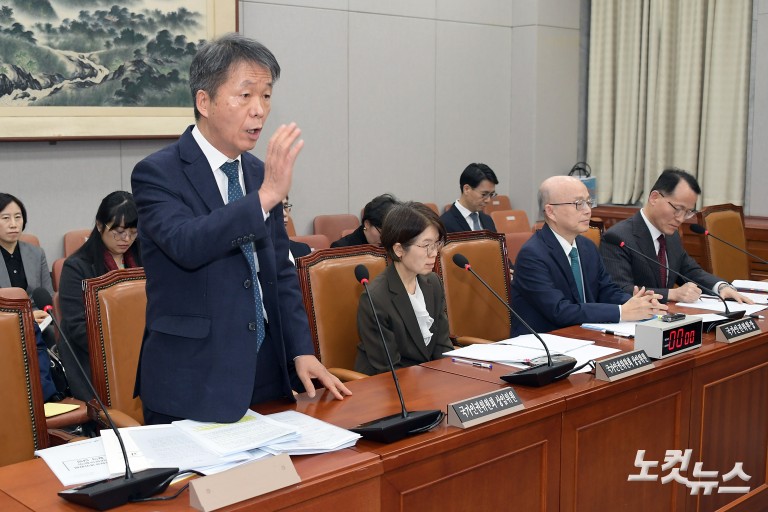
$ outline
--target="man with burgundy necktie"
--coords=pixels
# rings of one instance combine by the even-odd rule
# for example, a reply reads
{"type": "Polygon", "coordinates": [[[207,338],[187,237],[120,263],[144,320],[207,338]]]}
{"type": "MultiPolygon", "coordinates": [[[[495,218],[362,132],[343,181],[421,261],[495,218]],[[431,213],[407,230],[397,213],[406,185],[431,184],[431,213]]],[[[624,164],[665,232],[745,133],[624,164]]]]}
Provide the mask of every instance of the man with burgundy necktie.
{"type": "Polygon", "coordinates": [[[136,394],[141,396],[146,424],[168,423],[177,419],[223,422],[239,421],[252,404],[280,398],[295,400],[291,390],[307,390],[310,397],[316,395],[311,379],[316,377],[336,400],[352,393],[316,359],[296,273],[289,257],[289,242],[283,220],[283,199],[288,195],[295,161],[303,145],[297,124],[281,125],[269,140],[264,163],[249,152],[255,147],[270,111],[273,86],[281,71],[273,54],[260,43],[234,33],[203,45],[193,59],[189,78],[196,123],[185,131],[178,141],[138,162],[132,174],[132,186],[139,213],[139,230],[146,274],[147,305],[146,324],[136,383],[136,394]]]}
{"type": "Polygon", "coordinates": [[[701,190],[695,177],[683,170],[677,169],[664,170],[652,187],[646,203],[634,216],[618,223],[607,231],[617,236],[629,246],[659,263],[658,265],[629,251],[612,244],[604,243],[600,245],[600,251],[608,271],[616,283],[626,291],[630,290],[635,286],[644,286],[663,296],[663,301],[696,302],[703,291],[691,282],[686,282],[677,275],[664,268],[666,266],[691,280],[700,283],[710,291],[718,293],[725,299],[732,299],[740,302],[753,303],[749,299],[738,293],[730,283],[705,271],[684,249],[678,229],[683,222],[696,214],[696,203],[701,190]]]}

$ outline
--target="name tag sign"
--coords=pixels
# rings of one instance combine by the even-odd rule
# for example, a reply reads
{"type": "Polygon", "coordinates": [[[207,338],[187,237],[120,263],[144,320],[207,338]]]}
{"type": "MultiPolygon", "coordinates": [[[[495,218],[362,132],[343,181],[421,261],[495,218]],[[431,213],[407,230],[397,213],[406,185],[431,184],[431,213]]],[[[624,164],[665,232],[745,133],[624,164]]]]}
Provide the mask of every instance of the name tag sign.
{"type": "Polygon", "coordinates": [[[508,387],[500,390],[487,393],[449,404],[447,408],[449,425],[461,428],[467,428],[510,414],[519,410],[524,409],[524,405],[512,387],[508,387]]]}
{"type": "Polygon", "coordinates": [[[747,317],[716,326],[716,341],[727,343],[732,343],[760,334],[761,330],[753,318],[747,317]]]}
{"type": "Polygon", "coordinates": [[[643,350],[637,350],[620,354],[597,362],[596,371],[596,379],[611,382],[617,381],[635,374],[643,372],[655,367],[654,363],[643,350]]]}

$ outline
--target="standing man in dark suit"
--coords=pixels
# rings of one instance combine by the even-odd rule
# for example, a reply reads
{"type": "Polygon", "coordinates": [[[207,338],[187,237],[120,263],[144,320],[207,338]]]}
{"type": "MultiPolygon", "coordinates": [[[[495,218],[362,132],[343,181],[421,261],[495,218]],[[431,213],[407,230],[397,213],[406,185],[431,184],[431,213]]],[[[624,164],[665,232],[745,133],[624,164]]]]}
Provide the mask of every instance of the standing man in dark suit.
{"type": "MultiPolygon", "coordinates": [[[[641,320],[666,311],[667,306],[658,302],[660,296],[635,288],[632,295],[621,290],[606,272],[596,246],[592,241],[580,235],[588,230],[593,201],[583,183],[576,178],[568,176],[554,176],[544,181],[539,190],[539,207],[546,224],[524,244],[517,258],[515,276],[512,282],[512,305],[520,316],[538,333],[587,322],[604,323],[641,320]]],[[[512,335],[528,334],[528,330],[517,320],[513,324],[512,335]]]]}
{"type": "Polygon", "coordinates": [[[617,284],[625,290],[631,289],[634,285],[647,287],[662,295],[664,301],[695,302],[701,296],[701,290],[695,285],[664,269],[662,264],[694,281],[699,282],[724,298],[749,303],[753,302],[739,293],[728,282],[707,272],[684,250],[678,229],[683,222],[696,214],[695,208],[701,189],[695,177],[685,171],[676,168],[663,171],[652,188],[645,206],[632,217],[616,224],[607,231],[616,235],[634,249],[654,260],[659,261],[658,265],[629,251],[612,244],[602,243],[600,249],[607,270],[617,284]]]}
{"type": "Polygon", "coordinates": [[[484,229],[496,232],[495,225],[491,217],[483,212],[484,207],[496,196],[495,187],[498,183],[498,179],[492,169],[483,163],[472,163],[465,168],[460,177],[461,197],[440,217],[448,233],[468,231],[478,231],[484,229]]]}
{"type": "Polygon", "coordinates": [[[241,419],[251,404],[283,397],[294,400],[292,390],[306,389],[311,397],[316,394],[310,379],[317,378],[336,399],[352,393],[315,358],[296,273],[288,257],[288,239],[283,222],[282,199],[288,195],[295,161],[303,145],[296,123],[280,126],[269,141],[264,163],[248,152],[254,148],[270,112],[273,83],[279,78],[280,68],[273,54],[259,43],[234,33],[202,46],[190,66],[190,86],[194,101],[196,125],[188,128],[179,140],[136,164],[131,181],[139,213],[139,229],[147,278],[147,310],[145,331],[135,390],[143,402],[145,423],[152,424],[187,418],[202,421],[231,422],[241,419]]]}

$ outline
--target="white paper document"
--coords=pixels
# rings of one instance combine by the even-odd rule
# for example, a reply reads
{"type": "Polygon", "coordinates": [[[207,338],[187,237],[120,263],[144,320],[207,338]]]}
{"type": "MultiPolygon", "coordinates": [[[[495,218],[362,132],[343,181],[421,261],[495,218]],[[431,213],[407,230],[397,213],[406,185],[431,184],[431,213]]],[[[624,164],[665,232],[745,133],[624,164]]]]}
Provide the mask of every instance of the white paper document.
{"type": "MultiPolygon", "coordinates": [[[[119,429],[122,438],[127,452],[130,466],[133,472],[138,472],[149,468],[176,467],[183,470],[218,464],[222,462],[221,457],[216,453],[203,447],[180,429],[173,425],[150,425],[152,426],[129,427],[119,429]]],[[[111,429],[105,429],[100,432],[107,458],[110,475],[116,476],[125,473],[125,464],[117,437],[111,429]]]]}
{"type": "MultiPolygon", "coordinates": [[[[702,309],[724,313],[725,309],[723,302],[716,298],[706,298],[702,297],[697,301],[693,303],[676,303],[677,306],[702,309]]],[[[753,314],[766,308],[767,304],[756,304],[752,305],[739,303],[731,301],[728,301],[728,308],[731,312],[744,311],[746,315],[753,314]]]]}
{"type": "Polygon", "coordinates": [[[304,414],[296,411],[285,411],[267,416],[270,418],[297,428],[299,435],[295,439],[283,442],[275,443],[262,447],[267,451],[274,454],[284,453],[290,455],[300,455],[322,453],[343,449],[353,446],[361,436],[358,434],[304,414]]]}
{"type": "Polygon", "coordinates": [[[739,289],[751,290],[758,291],[768,292],[768,282],[764,281],[742,280],[733,280],[732,285],[739,289]]]}
{"type": "Polygon", "coordinates": [[[84,440],[35,451],[35,455],[41,457],[64,486],[78,485],[109,478],[109,473],[106,456],[101,437],[84,440]]]}
{"type": "Polygon", "coordinates": [[[255,412],[248,410],[243,418],[234,423],[207,423],[190,420],[183,420],[172,423],[193,438],[199,444],[220,455],[226,455],[258,448],[268,444],[288,440],[297,435],[297,429],[287,424],[281,423],[255,412]]]}

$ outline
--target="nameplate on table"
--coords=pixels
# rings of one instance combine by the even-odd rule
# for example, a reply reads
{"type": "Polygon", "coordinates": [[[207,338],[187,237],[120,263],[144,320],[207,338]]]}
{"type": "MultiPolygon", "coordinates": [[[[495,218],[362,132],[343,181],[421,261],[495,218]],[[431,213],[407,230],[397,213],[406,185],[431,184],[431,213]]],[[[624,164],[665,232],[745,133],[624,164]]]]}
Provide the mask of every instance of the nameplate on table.
{"type": "Polygon", "coordinates": [[[716,342],[733,343],[756,335],[762,333],[755,319],[750,317],[746,317],[737,320],[718,325],[716,328],[716,342]]]}
{"type": "Polygon", "coordinates": [[[635,351],[623,353],[596,362],[597,365],[595,374],[597,379],[605,381],[612,382],[643,372],[655,367],[654,363],[648,356],[644,350],[635,350],[635,351]]]}
{"type": "Polygon", "coordinates": [[[196,479],[190,481],[190,506],[198,510],[205,512],[216,510],[281,488],[296,484],[301,481],[289,456],[285,454],[281,454],[271,457],[263,458],[228,470],[223,472],[196,479]]]}
{"type": "Polygon", "coordinates": [[[519,410],[524,409],[524,405],[512,387],[508,387],[503,389],[487,393],[449,404],[447,408],[449,425],[461,428],[467,428],[510,414],[519,410]]]}

